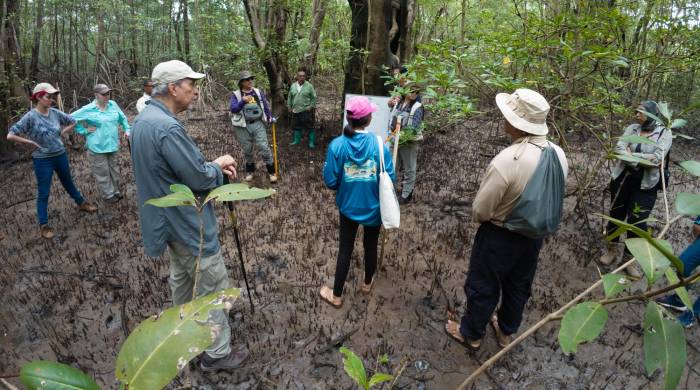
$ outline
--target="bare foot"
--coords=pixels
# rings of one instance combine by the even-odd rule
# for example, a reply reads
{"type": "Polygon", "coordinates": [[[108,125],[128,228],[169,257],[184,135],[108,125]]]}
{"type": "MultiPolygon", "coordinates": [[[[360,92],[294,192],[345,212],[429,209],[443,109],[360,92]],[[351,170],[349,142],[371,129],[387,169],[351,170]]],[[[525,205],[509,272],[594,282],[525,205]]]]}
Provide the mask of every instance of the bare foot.
{"type": "Polygon", "coordinates": [[[460,323],[450,320],[448,320],[445,326],[445,329],[448,335],[465,347],[471,350],[475,351],[479,349],[481,345],[481,340],[466,340],[462,335],[460,331],[460,323]]]}

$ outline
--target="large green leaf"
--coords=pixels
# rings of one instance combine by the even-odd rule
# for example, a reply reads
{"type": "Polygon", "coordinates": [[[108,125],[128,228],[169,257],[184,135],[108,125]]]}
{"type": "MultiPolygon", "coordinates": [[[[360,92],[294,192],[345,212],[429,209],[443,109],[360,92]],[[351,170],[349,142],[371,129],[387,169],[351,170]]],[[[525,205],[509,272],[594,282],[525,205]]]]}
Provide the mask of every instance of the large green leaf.
{"type": "Polygon", "coordinates": [[[622,229],[620,230],[633,232],[637,236],[645,239],[668,259],[674,266],[677,269],[682,273],[684,269],[684,264],[673,252],[670,247],[662,244],[662,241],[656,240],[646,231],[643,230],[636,226],[609,216],[601,214],[596,214],[611,222],[622,229]]]}
{"type": "Polygon", "coordinates": [[[563,352],[568,354],[576,352],[578,344],[590,341],[596,338],[603,329],[608,317],[608,312],[600,303],[594,302],[583,302],[569,309],[562,320],[561,327],[559,332],[558,339],[563,352]]]}
{"type": "Polygon", "coordinates": [[[676,204],[676,210],[679,214],[691,216],[695,216],[700,215],[700,194],[684,193],[679,193],[677,196],[675,206],[676,204]]]}
{"type": "Polygon", "coordinates": [[[627,154],[619,154],[615,153],[614,157],[620,160],[637,163],[643,166],[649,167],[653,167],[657,166],[657,165],[650,161],[645,159],[627,154]]]}
{"type": "Polygon", "coordinates": [[[626,288],[630,286],[631,282],[626,276],[613,273],[602,275],[603,286],[606,298],[611,298],[618,294],[626,288]]]}
{"type": "Polygon", "coordinates": [[[391,375],[383,373],[375,373],[370,379],[369,381],[368,388],[370,388],[376,385],[385,382],[390,381],[394,378],[391,375]]]}
{"type": "Polygon", "coordinates": [[[669,107],[667,102],[658,102],[657,105],[659,112],[667,121],[671,119],[673,112],[669,107]]]}
{"type": "Polygon", "coordinates": [[[212,344],[219,330],[208,321],[209,310],[229,308],[240,294],[240,289],[232,288],[202,297],[188,303],[170,308],[158,315],[145,320],[132,332],[124,343],[117,358],[116,367],[116,377],[131,390],[147,389],[160,389],[166,386],[191,359],[198,355],[212,344]]]}
{"type": "Polygon", "coordinates": [[[656,142],[653,141],[646,137],[641,136],[637,135],[626,135],[628,136],[623,136],[619,138],[620,140],[621,141],[629,143],[633,143],[637,144],[638,143],[643,144],[656,145],[656,142]]]}
{"type": "MultiPolygon", "coordinates": [[[[671,264],[667,258],[654,246],[647,239],[641,238],[631,238],[624,241],[629,250],[639,263],[643,270],[647,278],[649,285],[652,285],[665,271],[671,264]]],[[[663,240],[652,239],[671,252],[673,247],[667,241],[663,240]]]]}
{"type": "Polygon", "coordinates": [[[693,175],[698,176],[700,177],[700,162],[693,160],[687,160],[689,161],[684,161],[679,163],[684,169],[693,175]]]}
{"type": "Polygon", "coordinates": [[[51,390],[78,389],[99,390],[100,388],[93,379],[81,371],[68,365],[49,361],[34,361],[23,366],[20,372],[20,379],[23,385],[30,390],[38,389],[51,390]]]}
{"type": "Polygon", "coordinates": [[[671,390],[676,388],[686,364],[686,345],[683,327],[676,321],[663,318],[662,309],[655,302],[649,302],[646,309],[644,319],[644,342],[645,368],[648,375],[652,375],[655,370],[660,368],[664,374],[664,389],[671,390]]]}
{"type": "Polygon", "coordinates": [[[173,184],[169,187],[172,193],[178,192],[183,193],[188,195],[192,198],[193,202],[196,199],[194,194],[191,190],[190,188],[185,185],[181,184],[173,184]]]}
{"type": "MultiPolygon", "coordinates": [[[[688,308],[692,308],[693,304],[690,299],[687,289],[683,285],[674,290],[684,304],[688,308]]],[[[679,278],[675,271],[670,267],[666,269],[665,274],[670,285],[676,284],[680,282],[679,278]]]]}
{"type": "Polygon", "coordinates": [[[644,110],[637,110],[640,112],[644,113],[647,117],[652,119],[658,123],[660,124],[664,124],[665,122],[661,119],[655,115],[648,112],[644,110]]]}
{"type": "Polygon", "coordinates": [[[344,356],[343,361],[345,370],[348,375],[355,380],[358,385],[365,389],[369,389],[369,385],[367,381],[365,369],[362,361],[354,352],[349,349],[345,347],[341,347],[340,351],[344,356]]]}
{"type": "Polygon", "coordinates": [[[151,205],[157,207],[189,206],[195,206],[194,198],[190,197],[188,194],[180,192],[174,192],[163,197],[150,199],[145,202],[146,205],[151,205]]]}
{"type": "Polygon", "coordinates": [[[678,118],[673,120],[671,125],[670,128],[673,129],[684,127],[687,123],[687,120],[678,118]]]}
{"type": "Polygon", "coordinates": [[[221,186],[211,191],[206,198],[204,202],[205,204],[211,200],[224,201],[252,200],[264,198],[268,197],[277,192],[273,189],[262,189],[248,186],[247,184],[239,183],[234,183],[221,186]]]}

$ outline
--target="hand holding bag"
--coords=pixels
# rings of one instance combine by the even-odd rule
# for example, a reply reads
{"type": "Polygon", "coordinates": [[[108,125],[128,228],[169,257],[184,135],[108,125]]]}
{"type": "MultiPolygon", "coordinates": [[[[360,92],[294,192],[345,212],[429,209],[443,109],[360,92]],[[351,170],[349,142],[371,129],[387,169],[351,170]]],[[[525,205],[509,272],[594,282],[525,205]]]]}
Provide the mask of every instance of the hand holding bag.
{"type": "Polygon", "coordinates": [[[381,213],[382,224],[385,229],[399,228],[400,222],[400,210],[398,200],[394,188],[392,180],[390,176],[385,169],[383,144],[381,138],[377,135],[378,149],[380,160],[379,187],[380,213],[381,213]]]}

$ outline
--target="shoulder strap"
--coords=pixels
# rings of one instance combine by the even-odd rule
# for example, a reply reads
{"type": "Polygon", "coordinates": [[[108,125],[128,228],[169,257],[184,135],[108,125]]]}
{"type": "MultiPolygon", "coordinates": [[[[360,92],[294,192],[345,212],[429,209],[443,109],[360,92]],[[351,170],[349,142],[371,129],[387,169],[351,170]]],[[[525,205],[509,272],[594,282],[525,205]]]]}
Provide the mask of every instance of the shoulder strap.
{"type": "Polygon", "coordinates": [[[378,151],[380,159],[380,173],[385,172],[384,153],[383,154],[382,140],[380,136],[376,136],[377,143],[378,147],[378,151]]]}
{"type": "Polygon", "coordinates": [[[422,105],[421,103],[416,101],[413,105],[410,111],[409,115],[412,117],[419,108],[423,106],[422,105]]]}
{"type": "Polygon", "coordinates": [[[234,95],[239,102],[242,98],[242,92],[240,90],[236,90],[235,92],[234,90],[234,95]]]}

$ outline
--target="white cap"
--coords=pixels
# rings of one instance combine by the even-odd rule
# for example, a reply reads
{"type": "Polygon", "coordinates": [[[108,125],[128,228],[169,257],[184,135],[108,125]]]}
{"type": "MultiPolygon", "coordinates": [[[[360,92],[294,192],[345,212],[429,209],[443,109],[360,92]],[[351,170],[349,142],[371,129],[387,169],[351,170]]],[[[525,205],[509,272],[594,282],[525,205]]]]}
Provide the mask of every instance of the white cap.
{"type": "Polygon", "coordinates": [[[548,131],[546,120],[550,107],[547,101],[542,95],[535,91],[524,88],[516,90],[513,94],[499,93],[496,97],[496,102],[498,107],[506,119],[511,125],[520,130],[535,135],[546,135],[548,131]]]}
{"type": "Polygon", "coordinates": [[[202,79],[205,75],[201,73],[194,72],[190,66],[183,62],[178,60],[172,60],[166,62],[158,63],[153,70],[151,78],[155,84],[160,84],[169,83],[188,78],[193,79],[202,79]]]}
{"type": "Polygon", "coordinates": [[[32,93],[35,94],[39,92],[45,91],[46,93],[51,94],[59,92],[59,90],[53,87],[51,84],[47,83],[38,83],[34,88],[32,93]]]}

